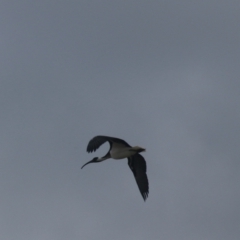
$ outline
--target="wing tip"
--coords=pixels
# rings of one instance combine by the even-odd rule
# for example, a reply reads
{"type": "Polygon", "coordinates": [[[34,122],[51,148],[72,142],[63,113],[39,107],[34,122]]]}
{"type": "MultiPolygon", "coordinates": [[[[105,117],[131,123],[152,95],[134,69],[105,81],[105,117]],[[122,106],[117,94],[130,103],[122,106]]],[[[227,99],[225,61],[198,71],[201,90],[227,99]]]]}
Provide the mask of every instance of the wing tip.
{"type": "Polygon", "coordinates": [[[145,191],[147,192],[143,192],[142,195],[144,201],[146,201],[148,197],[149,191],[145,191]]]}

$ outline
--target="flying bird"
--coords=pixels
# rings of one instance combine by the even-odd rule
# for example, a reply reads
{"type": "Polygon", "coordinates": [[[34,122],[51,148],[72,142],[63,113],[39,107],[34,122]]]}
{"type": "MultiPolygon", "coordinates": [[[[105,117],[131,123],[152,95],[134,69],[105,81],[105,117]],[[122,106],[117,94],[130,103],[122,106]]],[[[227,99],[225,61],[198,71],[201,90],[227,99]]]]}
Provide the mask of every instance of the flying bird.
{"type": "Polygon", "coordinates": [[[95,152],[100,146],[106,142],[109,142],[110,148],[106,155],[102,157],[95,157],[90,161],[84,164],[81,168],[85,166],[90,163],[97,163],[111,158],[116,159],[121,159],[128,158],[128,164],[134,175],[137,184],[144,201],[148,198],[149,188],[148,179],[146,173],[146,163],[144,157],[138,153],[146,151],[145,149],[138,146],[132,147],[126,142],[124,140],[117,138],[106,136],[97,136],[89,141],[87,148],[87,153],[95,152]]]}

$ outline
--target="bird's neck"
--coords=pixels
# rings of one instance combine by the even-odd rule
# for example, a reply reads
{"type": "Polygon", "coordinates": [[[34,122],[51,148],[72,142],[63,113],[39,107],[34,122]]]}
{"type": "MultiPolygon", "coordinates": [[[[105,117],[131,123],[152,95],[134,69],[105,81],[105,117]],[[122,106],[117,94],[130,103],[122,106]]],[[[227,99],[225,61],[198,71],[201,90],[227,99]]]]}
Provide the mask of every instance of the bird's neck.
{"type": "Polygon", "coordinates": [[[110,158],[111,158],[111,156],[109,152],[106,154],[106,155],[100,158],[98,158],[99,163],[101,161],[102,161],[106,160],[110,158]]]}

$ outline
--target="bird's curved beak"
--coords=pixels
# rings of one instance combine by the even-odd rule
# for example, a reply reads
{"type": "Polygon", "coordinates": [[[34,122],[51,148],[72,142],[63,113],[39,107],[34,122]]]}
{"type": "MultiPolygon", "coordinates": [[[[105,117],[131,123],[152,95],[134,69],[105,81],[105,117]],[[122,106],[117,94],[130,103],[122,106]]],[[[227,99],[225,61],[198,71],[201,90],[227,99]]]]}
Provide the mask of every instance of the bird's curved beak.
{"type": "Polygon", "coordinates": [[[94,158],[90,161],[84,164],[81,168],[81,169],[85,166],[91,163],[97,162],[97,159],[99,158],[96,157],[94,158]]]}

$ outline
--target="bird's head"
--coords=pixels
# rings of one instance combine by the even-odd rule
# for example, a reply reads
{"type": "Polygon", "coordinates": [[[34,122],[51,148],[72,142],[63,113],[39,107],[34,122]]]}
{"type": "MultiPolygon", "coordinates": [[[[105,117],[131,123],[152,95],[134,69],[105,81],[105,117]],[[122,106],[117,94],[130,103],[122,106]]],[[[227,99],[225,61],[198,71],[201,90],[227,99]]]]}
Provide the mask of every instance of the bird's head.
{"type": "Polygon", "coordinates": [[[135,146],[131,148],[133,149],[133,150],[137,152],[137,153],[144,152],[147,150],[143,148],[138,146],[135,146]]]}
{"type": "Polygon", "coordinates": [[[84,164],[81,168],[81,169],[88,164],[93,163],[99,162],[102,160],[97,157],[94,157],[92,160],[84,164]]]}

